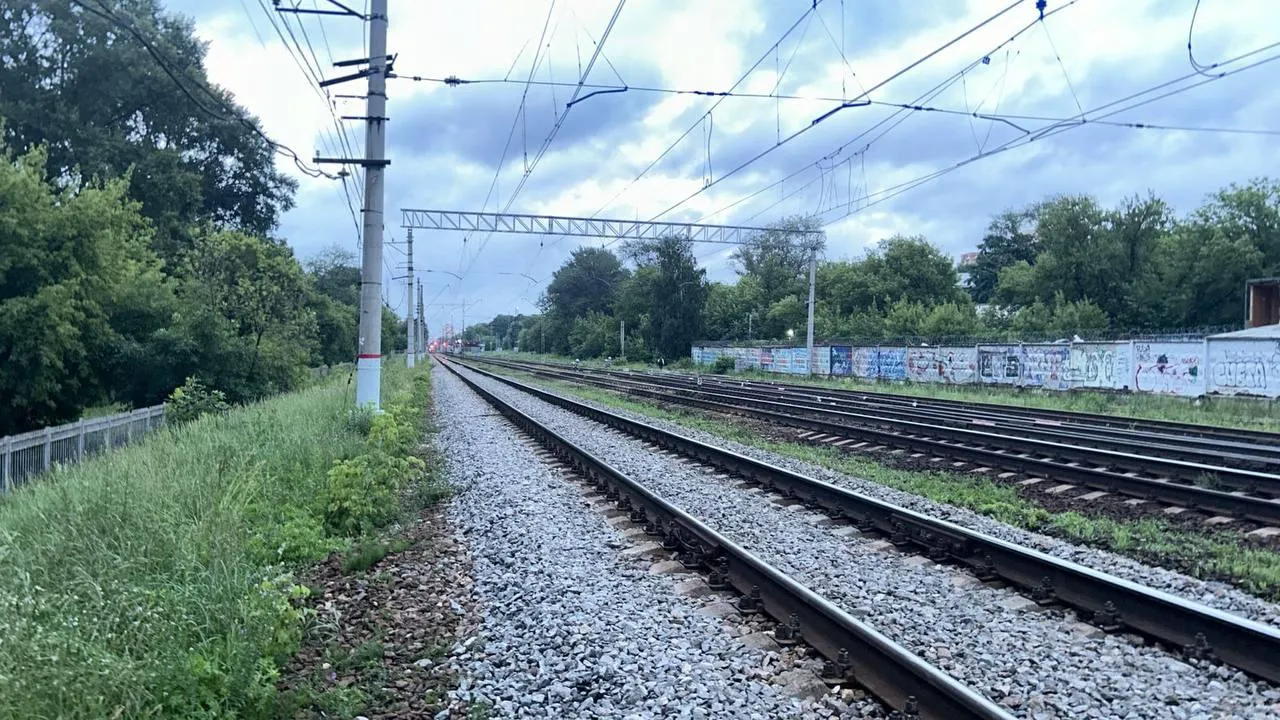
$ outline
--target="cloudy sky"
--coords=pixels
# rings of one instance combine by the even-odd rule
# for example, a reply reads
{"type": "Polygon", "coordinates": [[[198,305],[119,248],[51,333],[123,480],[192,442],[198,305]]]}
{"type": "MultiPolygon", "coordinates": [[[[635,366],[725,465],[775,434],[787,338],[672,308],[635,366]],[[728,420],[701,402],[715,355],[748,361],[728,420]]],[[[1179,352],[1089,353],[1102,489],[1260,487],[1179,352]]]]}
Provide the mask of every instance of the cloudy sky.
{"type": "MultiPolygon", "coordinates": [[[[390,0],[390,48],[398,75],[498,81],[453,87],[406,77],[389,81],[385,238],[403,241],[400,209],[480,210],[760,225],[797,213],[818,214],[826,225],[829,258],[854,257],[892,233],[923,234],[953,256],[975,248],[992,214],[1058,193],[1090,193],[1106,204],[1150,190],[1184,213],[1224,184],[1277,171],[1277,137],[1224,130],[1280,130],[1280,62],[1211,78],[1280,53],[1278,47],[1197,75],[1186,53],[1193,0],[1050,0],[1042,23],[1032,0],[1025,0],[961,39],[951,42],[1007,7],[1007,0],[819,0],[717,0],[630,0],[623,5],[586,83],[633,89],[591,97],[566,109],[573,87],[582,75],[619,4],[609,0],[390,0]],[[759,97],[713,97],[645,91],[638,88],[735,92],[759,97]],[[1149,129],[1073,122],[1082,115],[1090,119],[1184,129],[1149,129]],[[894,105],[921,105],[947,112],[904,111],[894,105]],[[842,101],[873,101],[839,110],[842,101]]],[[[170,9],[191,16],[208,46],[209,74],[261,118],[268,134],[305,155],[341,153],[333,115],[363,115],[363,101],[322,97],[299,64],[318,59],[323,77],[343,74],[331,61],[362,56],[364,25],[358,19],[292,15],[269,18],[270,0],[168,0],[170,9]]],[[[546,280],[576,246],[602,240],[417,231],[414,260],[423,272],[431,333],[452,322],[482,320],[499,313],[532,312],[546,280]]],[[[1204,66],[1219,63],[1280,41],[1280,4],[1270,0],[1204,0],[1192,36],[1195,59],[1204,66]]],[[[305,259],[334,246],[355,252],[358,234],[340,182],[302,178],[296,208],[285,217],[281,232],[305,259]]],[[[713,279],[733,278],[725,247],[708,245],[697,250],[713,279]]],[[[387,282],[385,298],[404,314],[403,281],[387,282]]],[[[403,254],[388,247],[387,270],[402,275],[403,254]]],[[[363,127],[348,121],[350,143],[360,153],[363,127]]],[[[362,81],[330,88],[331,93],[361,94],[362,81]]],[[[284,0],[309,8],[328,0],[284,0]]]]}

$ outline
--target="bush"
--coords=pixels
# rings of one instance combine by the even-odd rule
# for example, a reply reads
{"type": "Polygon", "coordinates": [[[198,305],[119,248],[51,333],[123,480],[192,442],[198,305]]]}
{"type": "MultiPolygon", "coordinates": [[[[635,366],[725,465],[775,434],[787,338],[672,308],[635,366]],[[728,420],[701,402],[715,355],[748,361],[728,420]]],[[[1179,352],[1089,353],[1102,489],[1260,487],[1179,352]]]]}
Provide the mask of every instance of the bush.
{"type": "Polygon", "coordinates": [[[334,533],[355,537],[384,526],[396,518],[400,508],[399,492],[407,482],[421,474],[425,467],[422,461],[415,457],[399,457],[375,450],[335,464],[329,471],[325,519],[326,526],[334,533]]]}
{"type": "Polygon", "coordinates": [[[716,374],[724,374],[734,370],[736,366],[734,358],[726,356],[721,356],[716,358],[711,367],[712,372],[716,374]]]}
{"type": "Polygon", "coordinates": [[[173,391],[168,400],[165,412],[166,422],[175,425],[185,424],[207,414],[223,414],[229,410],[230,406],[226,401],[226,396],[222,391],[205,387],[195,376],[187,378],[184,384],[173,391]]]}

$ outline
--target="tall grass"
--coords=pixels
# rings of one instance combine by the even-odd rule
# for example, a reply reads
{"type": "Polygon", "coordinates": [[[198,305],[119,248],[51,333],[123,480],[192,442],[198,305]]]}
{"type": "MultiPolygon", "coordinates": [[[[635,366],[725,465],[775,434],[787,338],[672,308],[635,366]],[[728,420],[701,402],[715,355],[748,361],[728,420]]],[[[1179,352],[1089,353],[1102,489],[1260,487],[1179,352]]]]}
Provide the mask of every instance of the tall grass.
{"type": "MultiPolygon", "coordinates": [[[[298,592],[284,562],[324,554],[332,543],[321,524],[327,474],[334,462],[360,453],[365,441],[348,420],[349,392],[340,380],[156,433],[145,442],[57,472],[0,501],[0,718],[262,717],[270,713],[278,664],[296,649],[301,631],[300,612],[290,600],[298,592]]],[[[383,373],[391,388],[408,383],[406,372],[383,373]]]]}

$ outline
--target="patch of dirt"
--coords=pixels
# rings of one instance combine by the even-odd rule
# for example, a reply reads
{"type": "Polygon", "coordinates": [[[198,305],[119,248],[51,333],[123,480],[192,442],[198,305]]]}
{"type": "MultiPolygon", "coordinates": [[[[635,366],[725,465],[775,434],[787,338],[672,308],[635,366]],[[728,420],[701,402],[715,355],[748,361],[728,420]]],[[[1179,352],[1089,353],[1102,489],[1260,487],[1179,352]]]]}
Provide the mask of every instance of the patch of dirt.
{"type": "Polygon", "coordinates": [[[471,615],[471,560],[465,548],[454,542],[443,504],[425,509],[394,537],[409,543],[406,549],[388,555],[363,571],[344,572],[341,557],[335,555],[310,570],[301,581],[314,591],[305,604],[316,613],[307,630],[303,648],[285,668],[278,686],[282,700],[278,716],[304,719],[360,716],[375,719],[432,718],[450,705],[447,693],[457,684],[447,656],[471,615]]]}

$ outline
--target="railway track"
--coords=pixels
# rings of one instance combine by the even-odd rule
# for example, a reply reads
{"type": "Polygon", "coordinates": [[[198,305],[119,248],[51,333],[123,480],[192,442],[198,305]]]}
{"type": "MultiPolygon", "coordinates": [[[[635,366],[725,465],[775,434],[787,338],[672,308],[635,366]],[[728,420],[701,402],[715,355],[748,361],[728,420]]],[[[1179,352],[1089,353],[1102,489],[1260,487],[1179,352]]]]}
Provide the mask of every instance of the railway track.
{"type": "Polygon", "coordinates": [[[1013,716],[978,693],[960,683],[765,562],[616,469],[482,387],[445,361],[441,363],[524,433],[534,439],[629,514],[632,521],[644,524],[647,533],[663,538],[663,547],[675,553],[685,566],[704,572],[712,589],[734,589],[741,595],[736,606],[741,613],[763,612],[781,623],[779,638],[789,635],[806,643],[828,660],[823,679],[836,684],[855,682],[900,713],[899,718],[1009,720],[1013,716]]]}
{"type": "Polygon", "coordinates": [[[851,410],[810,392],[802,397],[765,398],[733,383],[667,377],[615,372],[585,372],[486,358],[485,363],[555,379],[590,385],[656,401],[686,405],[709,411],[741,416],[806,431],[806,440],[835,446],[899,448],[915,453],[973,463],[979,471],[1002,471],[1055,481],[1058,493],[1079,488],[1094,492],[1117,493],[1144,502],[1152,499],[1176,507],[1202,510],[1223,520],[1234,517],[1248,520],[1263,526],[1253,531],[1267,536],[1280,531],[1280,474],[1230,465],[1231,457],[1280,470],[1260,445],[1256,452],[1225,454],[1190,448],[1171,458],[1164,454],[1171,443],[1121,442],[1117,437],[1083,445],[1079,431],[1047,427],[993,428],[986,425],[927,422],[897,411],[885,412],[874,409],[851,410]]]}
{"type": "Polygon", "coordinates": [[[966,569],[980,580],[1000,583],[1023,592],[1037,602],[1069,606],[1107,632],[1133,632],[1198,657],[1212,657],[1249,674],[1276,683],[1280,682],[1280,630],[1258,623],[941,520],[591,406],[461,362],[468,370],[631,436],[776,491],[825,514],[848,523],[861,532],[881,534],[901,550],[926,555],[932,560],[966,569]]]}

